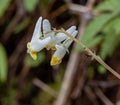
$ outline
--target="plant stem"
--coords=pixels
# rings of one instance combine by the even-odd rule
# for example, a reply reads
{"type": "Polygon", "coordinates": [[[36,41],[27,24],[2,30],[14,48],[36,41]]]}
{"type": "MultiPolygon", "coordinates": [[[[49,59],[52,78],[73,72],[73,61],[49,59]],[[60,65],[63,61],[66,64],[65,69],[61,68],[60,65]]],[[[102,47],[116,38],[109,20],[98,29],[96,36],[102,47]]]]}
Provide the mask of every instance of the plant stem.
{"type": "Polygon", "coordinates": [[[68,33],[63,29],[59,30],[53,30],[56,32],[61,32],[65,34],[72,40],[73,40],[79,45],[90,55],[97,61],[102,65],[110,72],[114,75],[119,79],[120,79],[120,74],[119,74],[109,66],[98,56],[96,55],[87,47],[81,42],[79,41],[68,33]]]}

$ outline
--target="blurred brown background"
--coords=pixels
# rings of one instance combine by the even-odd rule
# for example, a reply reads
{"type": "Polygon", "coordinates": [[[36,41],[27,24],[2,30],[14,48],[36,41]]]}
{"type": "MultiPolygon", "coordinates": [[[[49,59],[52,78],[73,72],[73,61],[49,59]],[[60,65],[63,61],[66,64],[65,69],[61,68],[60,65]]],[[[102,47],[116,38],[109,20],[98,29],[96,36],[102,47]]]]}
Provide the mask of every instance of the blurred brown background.
{"type": "Polygon", "coordinates": [[[39,54],[38,58],[35,62],[27,53],[27,49],[26,46],[28,41],[30,41],[32,36],[37,19],[41,16],[48,19],[51,23],[53,27],[58,29],[61,28],[68,29],[71,25],[76,25],[79,31],[79,33],[77,37],[79,41],[81,41],[104,60],[111,67],[120,74],[120,9],[120,0],[0,0],[0,105],[120,105],[120,80],[118,79],[104,68],[85,52],[81,52],[81,47],[75,44],[70,47],[70,53],[65,56],[61,64],[51,67],[50,62],[51,56],[53,52],[51,51],[42,50],[39,54]]]}

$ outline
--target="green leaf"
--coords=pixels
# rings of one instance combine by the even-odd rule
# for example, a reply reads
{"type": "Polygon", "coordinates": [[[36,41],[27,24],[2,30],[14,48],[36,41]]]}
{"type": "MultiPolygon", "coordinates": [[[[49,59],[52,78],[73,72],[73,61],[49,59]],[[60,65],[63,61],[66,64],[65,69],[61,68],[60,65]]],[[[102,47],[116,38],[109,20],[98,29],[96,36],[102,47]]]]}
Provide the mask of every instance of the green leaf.
{"type": "Polygon", "coordinates": [[[99,44],[103,37],[102,36],[102,35],[98,36],[95,36],[90,42],[89,40],[89,44],[88,47],[92,47],[97,45],[98,44],[99,44]]]}
{"type": "MultiPolygon", "coordinates": [[[[96,45],[101,41],[102,37],[98,35],[99,36],[96,36],[102,29],[105,24],[115,15],[112,14],[105,14],[101,15],[97,17],[90,22],[86,28],[86,30],[84,34],[81,39],[82,43],[83,43],[88,47],[92,47],[96,45]]],[[[77,50],[81,50],[82,49],[78,46],[77,45],[77,50]]]]}
{"type": "Polygon", "coordinates": [[[40,65],[45,59],[45,54],[41,52],[37,54],[39,55],[38,56],[37,60],[33,60],[29,55],[25,58],[27,59],[25,60],[27,65],[31,67],[36,67],[40,65]]]}
{"type": "Polygon", "coordinates": [[[111,56],[114,51],[117,47],[120,42],[120,38],[119,40],[120,34],[118,35],[119,34],[114,34],[114,32],[110,31],[111,32],[107,33],[107,36],[106,34],[102,45],[101,47],[100,54],[100,56],[103,58],[101,59],[105,59],[107,56],[111,56]]]}
{"type": "Polygon", "coordinates": [[[97,11],[116,11],[118,8],[120,11],[119,6],[120,0],[104,0],[106,1],[102,2],[97,6],[96,7],[94,10],[97,11]]]}
{"type": "Polygon", "coordinates": [[[107,24],[106,24],[103,31],[106,35],[105,34],[104,38],[100,51],[100,55],[104,60],[107,56],[111,56],[117,47],[120,42],[120,38],[119,40],[120,34],[120,27],[119,29],[120,25],[120,17],[117,17],[113,19],[107,24]]]}
{"type": "Polygon", "coordinates": [[[23,0],[24,5],[26,10],[29,12],[33,12],[35,8],[39,1],[40,0],[23,0]]]}
{"type": "Polygon", "coordinates": [[[111,18],[112,15],[110,14],[104,14],[102,15],[101,15],[97,17],[89,23],[83,36],[81,41],[85,44],[89,45],[89,42],[93,40],[94,37],[103,27],[111,18]]]}
{"type": "Polygon", "coordinates": [[[0,17],[3,16],[3,15],[8,7],[11,1],[12,0],[0,0],[0,17]]]}
{"type": "Polygon", "coordinates": [[[105,26],[103,31],[106,33],[107,33],[111,30],[114,30],[115,34],[119,34],[120,32],[120,16],[117,17],[113,19],[107,24],[105,26]]]}
{"type": "MultiPolygon", "coordinates": [[[[104,35],[103,43],[102,43],[100,51],[100,56],[103,58],[101,59],[106,59],[107,56],[111,56],[119,44],[120,42],[120,38],[119,40],[120,34],[120,27],[119,29],[120,25],[120,17],[117,17],[115,18],[108,22],[109,23],[105,25],[103,31],[106,35],[104,35]]],[[[99,65],[98,70],[99,73],[103,74],[107,71],[106,70],[103,66],[99,65]]]]}
{"type": "Polygon", "coordinates": [[[5,82],[7,79],[8,66],[7,63],[7,57],[6,52],[3,46],[2,45],[1,43],[0,45],[0,80],[1,82],[5,82]]]}

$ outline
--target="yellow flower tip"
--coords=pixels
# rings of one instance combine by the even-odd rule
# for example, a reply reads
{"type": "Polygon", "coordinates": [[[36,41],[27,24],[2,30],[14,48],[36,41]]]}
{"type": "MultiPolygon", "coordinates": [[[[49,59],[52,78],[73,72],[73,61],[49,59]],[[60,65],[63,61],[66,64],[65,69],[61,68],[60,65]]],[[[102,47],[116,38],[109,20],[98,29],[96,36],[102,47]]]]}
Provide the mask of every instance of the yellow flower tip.
{"type": "Polygon", "coordinates": [[[30,42],[27,43],[27,48],[30,48],[30,42]]]}
{"type": "Polygon", "coordinates": [[[31,58],[32,57],[35,61],[37,58],[37,52],[33,51],[30,51],[31,58]]]}
{"type": "Polygon", "coordinates": [[[53,66],[60,63],[60,59],[58,57],[54,56],[53,56],[51,60],[50,65],[53,66]]]}

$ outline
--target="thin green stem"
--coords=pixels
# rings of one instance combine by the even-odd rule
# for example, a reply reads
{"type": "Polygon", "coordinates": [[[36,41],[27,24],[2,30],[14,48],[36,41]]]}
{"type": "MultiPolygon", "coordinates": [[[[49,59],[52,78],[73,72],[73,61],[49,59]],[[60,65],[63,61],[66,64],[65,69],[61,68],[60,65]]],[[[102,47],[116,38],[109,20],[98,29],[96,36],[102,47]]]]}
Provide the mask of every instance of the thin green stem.
{"type": "Polygon", "coordinates": [[[81,42],[79,41],[68,33],[63,29],[59,30],[53,30],[56,32],[61,32],[65,34],[72,40],[73,40],[79,45],[90,55],[97,61],[102,65],[110,72],[114,75],[119,79],[120,79],[120,74],[119,74],[109,66],[98,56],[96,55],[87,47],[81,42]]]}

